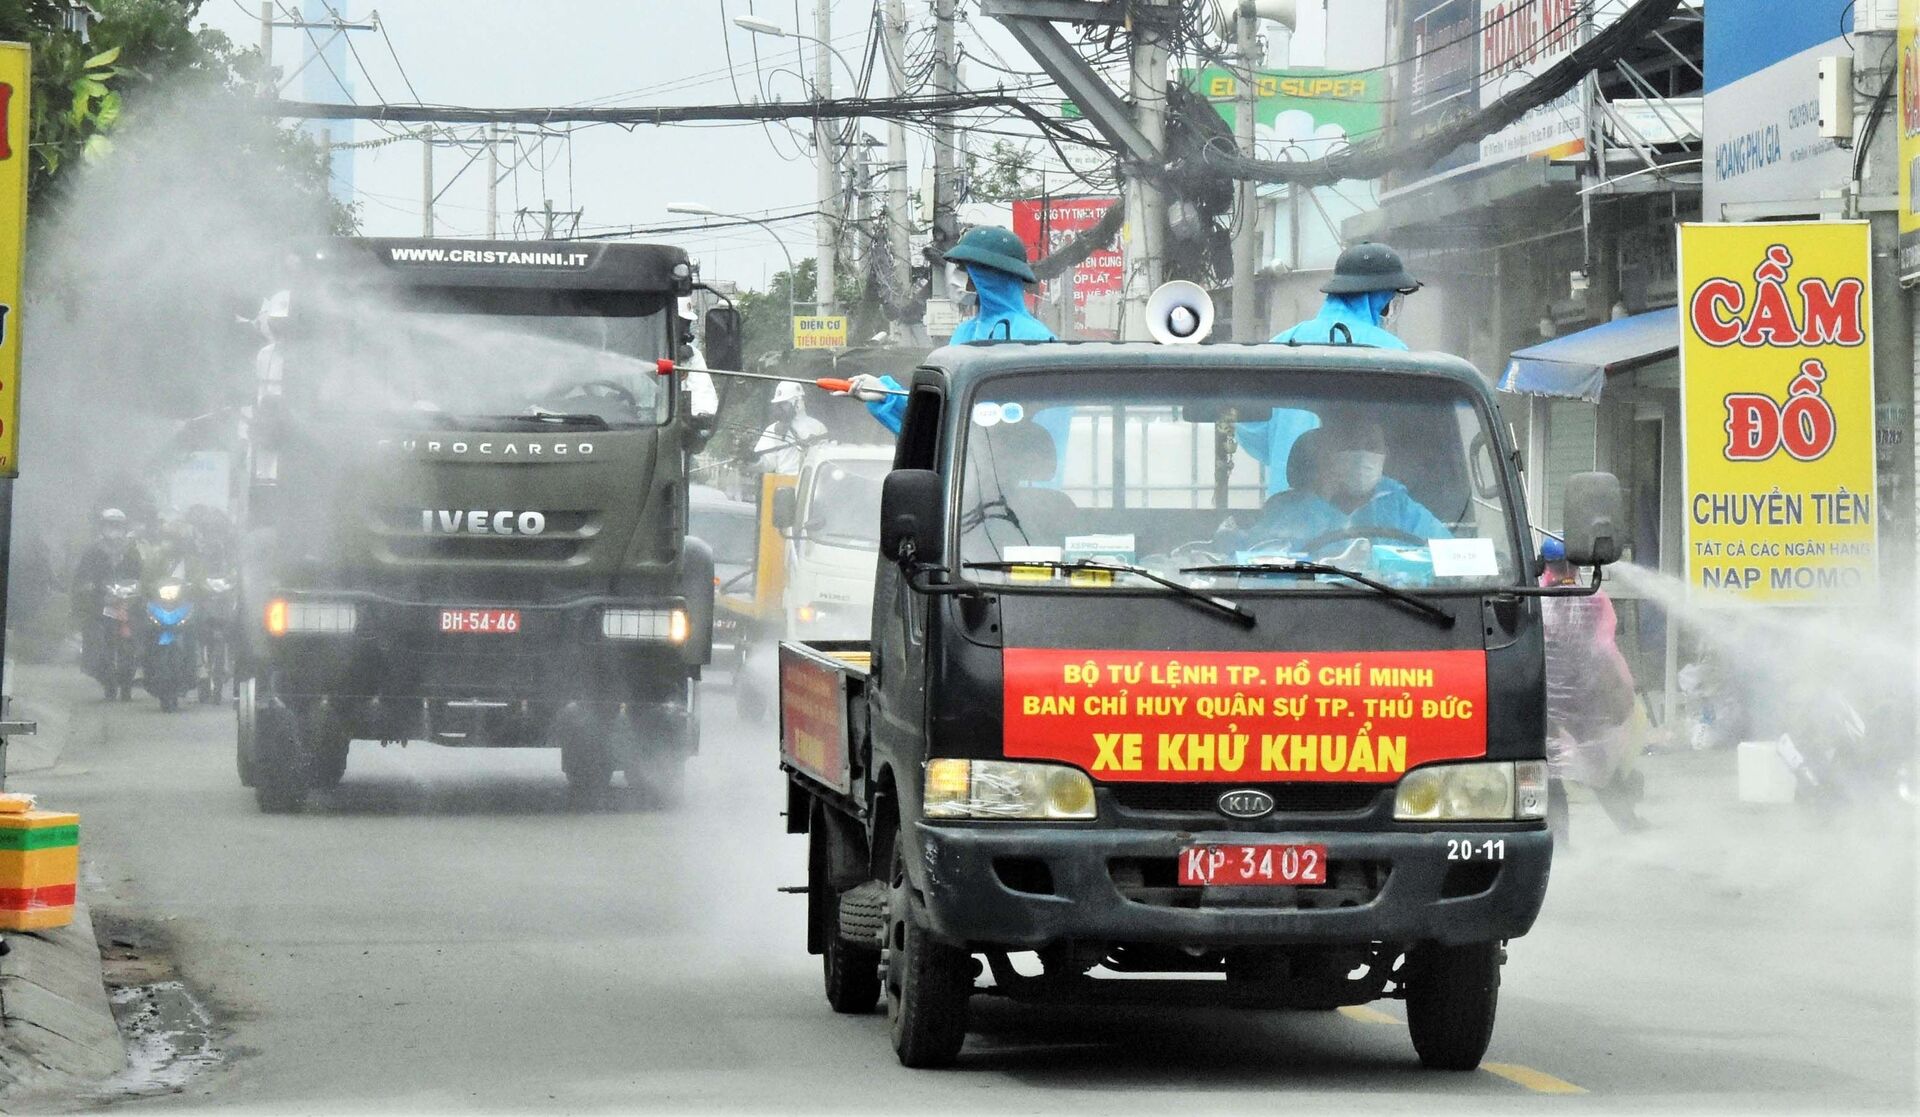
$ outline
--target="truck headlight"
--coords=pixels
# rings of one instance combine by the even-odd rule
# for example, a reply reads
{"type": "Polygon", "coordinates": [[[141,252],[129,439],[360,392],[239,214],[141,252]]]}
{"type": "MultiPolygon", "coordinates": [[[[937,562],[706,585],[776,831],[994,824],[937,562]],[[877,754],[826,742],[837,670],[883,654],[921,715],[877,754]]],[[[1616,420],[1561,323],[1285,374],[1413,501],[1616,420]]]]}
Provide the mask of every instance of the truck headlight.
{"type": "Polygon", "coordinates": [[[963,818],[1057,820],[1089,820],[1096,817],[1096,804],[1092,782],[1084,772],[1064,765],[947,758],[928,760],[925,770],[924,814],[930,818],[956,819],[963,818]]]}
{"type": "Polygon", "coordinates": [[[344,635],[353,633],[357,624],[357,609],[352,603],[290,600],[277,598],[267,602],[264,619],[267,632],[276,637],[291,634],[315,634],[344,635]]]}
{"type": "Polygon", "coordinates": [[[1507,821],[1545,818],[1546,811],[1546,766],[1544,761],[1435,764],[1409,771],[1397,784],[1393,816],[1400,821],[1507,821]]]}
{"type": "Polygon", "coordinates": [[[685,643],[690,633],[690,622],[685,609],[657,609],[616,607],[604,609],[601,614],[602,637],[612,639],[662,641],[677,645],[685,643]]]}

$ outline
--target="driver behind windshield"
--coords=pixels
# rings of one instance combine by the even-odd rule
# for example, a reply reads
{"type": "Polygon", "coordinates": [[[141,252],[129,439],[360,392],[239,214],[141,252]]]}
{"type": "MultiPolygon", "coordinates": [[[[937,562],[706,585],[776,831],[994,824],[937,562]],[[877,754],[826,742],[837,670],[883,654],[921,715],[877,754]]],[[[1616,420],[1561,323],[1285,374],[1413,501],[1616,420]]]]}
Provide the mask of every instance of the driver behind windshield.
{"type": "Polygon", "coordinates": [[[1376,421],[1363,418],[1342,420],[1330,418],[1324,426],[1304,433],[1295,441],[1286,466],[1290,488],[1269,498],[1252,526],[1243,532],[1224,524],[1221,537],[1248,546],[1283,543],[1299,548],[1329,544],[1357,537],[1368,537],[1371,530],[1414,537],[1421,540],[1451,538],[1452,532],[1408,491],[1404,483],[1383,474],[1388,447],[1383,427],[1376,421]]]}
{"type": "Polygon", "coordinates": [[[961,518],[963,557],[969,561],[990,561],[1002,558],[1009,547],[1060,546],[1065,536],[1076,530],[1079,508],[1070,497],[1049,485],[1059,467],[1058,450],[1052,435],[1037,422],[1027,421],[975,429],[976,448],[969,454],[969,466],[981,475],[970,479],[968,489],[978,500],[961,518]]]}

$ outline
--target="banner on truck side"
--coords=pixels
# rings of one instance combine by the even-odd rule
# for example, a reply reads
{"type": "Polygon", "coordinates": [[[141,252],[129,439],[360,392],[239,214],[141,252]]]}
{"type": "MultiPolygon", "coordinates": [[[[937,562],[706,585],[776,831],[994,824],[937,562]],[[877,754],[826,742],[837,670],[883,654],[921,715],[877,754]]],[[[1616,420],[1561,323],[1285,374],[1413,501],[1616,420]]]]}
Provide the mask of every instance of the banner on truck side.
{"type": "Polygon", "coordinates": [[[793,348],[798,349],[844,348],[848,345],[848,320],[846,316],[797,316],[793,318],[793,348]]]}
{"type": "Polygon", "coordinates": [[[779,689],[782,762],[834,790],[845,792],[850,789],[849,730],[846,719],[847,694],[844,672],[817,658],[784,645],[779,649],[779,689]]]}
{"type": "Polygon", "coordinates": [[[1868,227],[1865,222],[1796,222],[1753,224],[1684,224],[1679,231],[1684,484],[1687,576],[1693,595],[1774,604],[1827,604],[1873,591],[1877,584],[1875,441],[1868,227]]]}
{"type": "Polygon", "coordinates": [[[0,476],[13,477],[18,475],[19,378],[21,369],[23,283],[29,165],[29,132],[30,50],[22,43],[0,43],[0,476]]]}
{"type": "Polygon", "coordinates": [[[1006,757],[1058,760],[1080,767],[1098,781],[1203,782],[1254,781],[1321,781],[1390,783],[1418,764],[1486,755],[1486,660],[1484,651],[1358,652],[1181,652],[1007,648],[1004,653],[1003,742],[1006,757]]]}

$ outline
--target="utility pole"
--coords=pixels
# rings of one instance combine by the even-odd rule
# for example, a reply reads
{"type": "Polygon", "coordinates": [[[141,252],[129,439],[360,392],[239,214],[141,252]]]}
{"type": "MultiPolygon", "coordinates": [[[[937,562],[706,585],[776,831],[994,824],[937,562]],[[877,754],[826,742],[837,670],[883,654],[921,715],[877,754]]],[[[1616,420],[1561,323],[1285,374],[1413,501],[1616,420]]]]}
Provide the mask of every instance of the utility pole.
{"type": "MultiPolygon", "coordinates": [[[[1164,281],[1167,201],[1155,178],[1134,167],[1127,169],[1127,233],[1123,239],[1124,263],[1122,340],[1137,340],[1144,337],[1145,307],[1149,295],[1164,281]]],[[[1164,152],[1167,99],[1167,51],[1164,45],[1165,25],[1158,20],[1136,20],[1132,32],[1129,89],[1135,127],[1151,148],[1164,152]]],[[[1165,7],[1161,0],[1150,0],[1141,7],[1165,7]]]]}
{"type": "MultiPolygon", "coordinates": [[[[910,208],[908,202],[908,182],[905,121],[893,119],[888,122],[887,143],[887,188],[886,225],[894,300],[905,302],[912,292],[912,263],[910,259],[910,208]]],[[[883,56],[887,69],[890,92],[896,97],[905,96],[905,21],[904,0],[885,0],[882,22],[883,56]]]]}
{"type": "MultiPolygon", "coordinates": [[[[1259,242],[1257,182],[1242,179],[1235,184],[1238,223],[1233,240],[1233,269],[1231,311],[1234,341],[1259,342],[1265,335],[1256,287],[1256,255],[1259,242]]],[[[1258,101],[1259,63],[1258,21],[1250,3],[1241,3],[1236,17],[1238,72],[1236,76],[1236,135],[1242,155],[1255,156],[1256,110],[1258,101]]]]}
{"type": "Polygon", "coordinates": [[[486,235],[488,239],[497,239],[498,189],[500,174],[497,146],[499,142],[499,124],[489,124],[485,132],[487,172],[486,197],[486,235]]]}
{"type": "Polygon", "coordinates": [[[555,212],[551,199],[544,199],[544,239],[550,241],[555,239],[555,212]]]}
{"type": "Polygon", "coordinates": [[[427,124],[421,128],[420,137],[422,148],[422,236],[428,238],[434,237],[433,203],[434,199],[433,145],[433,126],[427,124]]]}
{"type": "Polygon", "coordinates": [[[276,92],[275,77],[273,71],[273,55],[274,5],[272,0],[264,0],[260,5],[260,21],[259,46],[262,63],[262,71],[260,79],[260,95],[264,98],[272,98],[276,92]]]}
{"type": "MultiPolygon", "coordinates": [[[[815,122],[816,189],[820,199],[819,212],[816,218],[816,313],[823,315],[833,313],[836,290],[835,259],[839,229],[839,194],[838,155],[833,134],[833,122],[819,117],[815,122]]],[[[814,36],[817,40],[814,61],[815,97],[823,101],[832,97],[831,45],[831,0],[816,0],[814,36]]]]}
{"type": "MultiPolygon", "coordinates": [[[[933,247],[943,251],[958,238],[958,224],[956,210],[958,184],[956,176],[957,156],[955,116],[950,113],[942,113],[935,120],[934,151],[933,247]]],[[[933,0],[935,23],[935,58],[934,81],[937,93],[949,95],[956,92],[957,82],[955,59],[955,0],[933,0]]]]}

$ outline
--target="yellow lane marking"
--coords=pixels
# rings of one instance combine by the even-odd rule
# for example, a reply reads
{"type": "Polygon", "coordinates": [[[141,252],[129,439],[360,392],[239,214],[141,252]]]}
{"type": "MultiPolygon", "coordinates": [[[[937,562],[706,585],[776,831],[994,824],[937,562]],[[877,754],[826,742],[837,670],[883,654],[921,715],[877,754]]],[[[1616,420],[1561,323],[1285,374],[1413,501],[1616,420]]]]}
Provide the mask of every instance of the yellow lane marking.
{"type": "Polygon", "coordinates": [[[1482,1063],[1481,1069],[1508,1080],[1537,1093],[1566,1095],[1588,1093],[1585,1089],[1554,1076],[1522,1065],[1494,1063],[1482,1063]]]}
{"type": "Polygon", "coordinates": [[[1390,1015],[1367,1006],[1341,1006],[1337,1011],[1348,1018],[1363,1023],[1398,1025],[1402,1022],[1390,1015]]]}

